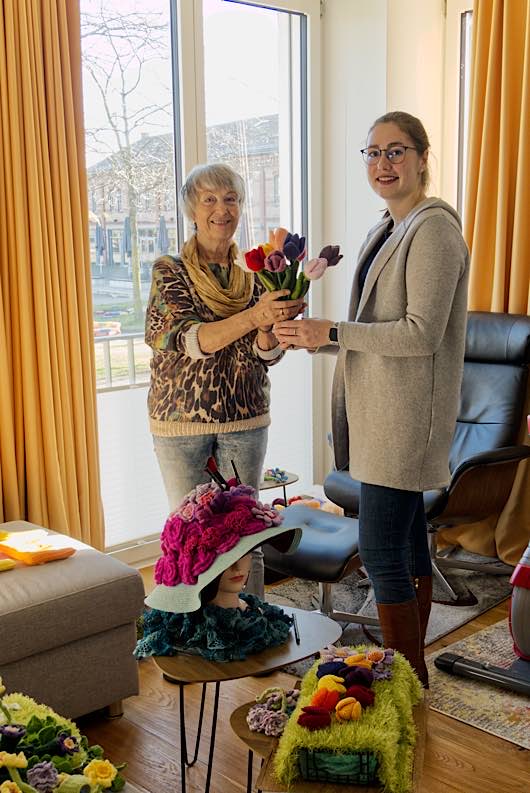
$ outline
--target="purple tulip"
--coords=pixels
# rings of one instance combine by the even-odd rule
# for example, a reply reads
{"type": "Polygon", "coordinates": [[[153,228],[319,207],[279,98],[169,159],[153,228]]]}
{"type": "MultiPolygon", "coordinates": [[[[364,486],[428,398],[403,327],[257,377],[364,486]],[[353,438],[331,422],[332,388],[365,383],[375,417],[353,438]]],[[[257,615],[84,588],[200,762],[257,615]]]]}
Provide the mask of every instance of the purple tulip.
{"type": "Polygon", "coordinates": [[[278,273],[284,272],[288,264],[284,254],[282,251],[276,250],[271,253],[266,257],[264,261],[264,265],[265,269],[271,272],[278,273]]]}
{"type": "Polygon", "coordinates": [[[297,234],[288,234],[283,245],[283,253],[289,261],[302,260],[305,254],[305,237],[301,237],[297,234]]]}
{"type": "Polygon", "coordinates": [[[328,266],[335,266],[340,260],[343,256],[339,252],[341,247],[337,245],[326,245],[321,251],[318,258],[324,258],[327,260],[328,266]]]}
{"type": "Polygon", "coordinates": [[[310,260],[304,268],[304,274],[307,279],[312,280],[316,280],[321,278],[327,268],[328,264],[327,259],[323,258],[317,258],[310,260]]]}

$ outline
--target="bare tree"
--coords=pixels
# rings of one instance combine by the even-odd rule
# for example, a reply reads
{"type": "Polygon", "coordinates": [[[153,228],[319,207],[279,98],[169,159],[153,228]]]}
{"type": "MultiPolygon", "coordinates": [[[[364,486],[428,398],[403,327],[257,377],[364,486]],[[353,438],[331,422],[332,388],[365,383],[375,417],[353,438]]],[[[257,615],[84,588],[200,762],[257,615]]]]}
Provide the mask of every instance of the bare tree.
{"type": "Polygon", "coordinates": [[[120,187],[125,186],[130,221],[131,243],[131,262],[135,319],[141,320],[143,313],[141,294],[138,218],[139,203],[144,195],[163,196],[174,184],[172,135],[156,135],[156,145],[146,145],[145,130],[151,126],[160,128],[162,116],[171,117],[171,104],[143,103],[141,99],[146,64],[151,60],[158,59],[167,47],[167,23],[162,20],[162,15],[151,11],[119,14],[107,9],[102,5],[95,13],[82,13],[83,66],[100,94],[105,123],[90,128],[90,113],[86,115],[87,129],[87,146],[102,155],[107,154],[100,165],[110,174],[109,183],[120,187]],[[139,136],[142,129],[144,137],[139,136]]]}

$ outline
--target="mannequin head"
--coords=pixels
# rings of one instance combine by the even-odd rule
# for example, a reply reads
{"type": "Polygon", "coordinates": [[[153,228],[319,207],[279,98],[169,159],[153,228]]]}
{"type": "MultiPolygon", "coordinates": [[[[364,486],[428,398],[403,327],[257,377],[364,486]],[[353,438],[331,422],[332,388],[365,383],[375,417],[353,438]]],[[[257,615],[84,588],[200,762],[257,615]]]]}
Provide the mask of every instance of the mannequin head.
{"type": "Polygon", "coordinates": [[[201,604],[204,606],[209,604],[218,606],[224,608],[246,608],[246,603],[239,598],[240,592],[244,589],[250,571],[251,563],[251,556],[250,552],[235,562],[201,591],[201,604]]]}

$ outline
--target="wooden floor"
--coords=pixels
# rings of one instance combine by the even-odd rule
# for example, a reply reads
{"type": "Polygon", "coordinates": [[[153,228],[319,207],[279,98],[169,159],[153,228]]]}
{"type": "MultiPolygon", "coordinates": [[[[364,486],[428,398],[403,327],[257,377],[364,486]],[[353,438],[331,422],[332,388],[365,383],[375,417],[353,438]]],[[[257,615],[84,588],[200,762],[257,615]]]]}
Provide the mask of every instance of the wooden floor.
{"type": "MultiPolygon", "coordinates": [[[[125,701],[125,715],[112,721],[96,715],[80,720],[79,725],[92,742],[100,743],[111,760],[117,763],[128,762],[125,777],[142,793],[180,793],[178,709],[178,687],[164,680],[151,659],[140,661],[140,695],[125,701]]],[[[530,793],[530,752],[433,711],[429,711],[422,792],[427,793],[530,793]]],[[[229,716],[237,706],[250,701],[266,687],[274,685],[288,687],[295,679],[281,672],[262,678],[247,678],[222,684],[211,793],[245,793],[247,749],[232,732],[229,723],[229,716]]],[[[432,645],[429,649],[436,650],[507,617],[507,601],[432,645]]],[[[187,793],[204,793],[210,721],[207,711],[198,763],[188,771],[187,793]]],[[[201,685],[186,686],[186,719],[188,727],[188,747],[193,746],[201,685]]],[[[206,699],[209,705],[213,692],[209,691],[206,699]]],[[[255,760],[255,779],[258,768],[255,760]]]]}

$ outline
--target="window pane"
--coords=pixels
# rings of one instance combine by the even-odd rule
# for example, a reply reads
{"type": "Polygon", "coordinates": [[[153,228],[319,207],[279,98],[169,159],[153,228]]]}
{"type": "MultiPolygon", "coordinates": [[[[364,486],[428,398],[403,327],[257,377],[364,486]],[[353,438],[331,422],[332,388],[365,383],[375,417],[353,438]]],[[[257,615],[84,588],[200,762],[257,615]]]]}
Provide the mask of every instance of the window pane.
{"type": "Polygon", "coordinates": [[[82,46],[91,261],[98,396],[98,412],[102,490],[106,522],[106,546],[111,546],[159,531],[168,508],[148,429],[146,402],[150,350],[143,342],[145,307],[150,287],[152,263],[161,254],[176,250],[176,198],[174,166],[172,71],[170,33],[170,10],[168,0],[151,0],[147,5],[131,0],[81,0],[82,46]]]}
{"type": "MultiPolygon", "coordinates": [[[[307,149],[301,108],[305,106],[305,67],[300,53],[307,52],[305,37],[305,18],[297,14],[215,0],[203,0],[205,105],[208,162],[227,162],[245,179],[247,199],[239,230],[239,244],[244,250],[266,241],[270,230],[280,225],[305,236],[309,230],[303,227],[305,195],[301,186],[305,176],[304,153],[307,149]]],[[[272,423],[270,428],[266,466],[284,468],[300,475],[299,489],[312,483],[311,363],[304,353],[287,353],[284,359],[269,371],[272,387],[272,423]]]]}
{"type": "Polygon", "coordinates": [[[473,11],[467,11],[461,15],[460,80],[459,103],[459,145],[458,168],[458,200],[457,204],[458,210],[463,220],[465,194],[466,186],[467,152],[469,128],[469,112],[471,65],[471,44],[473,11]]]}

